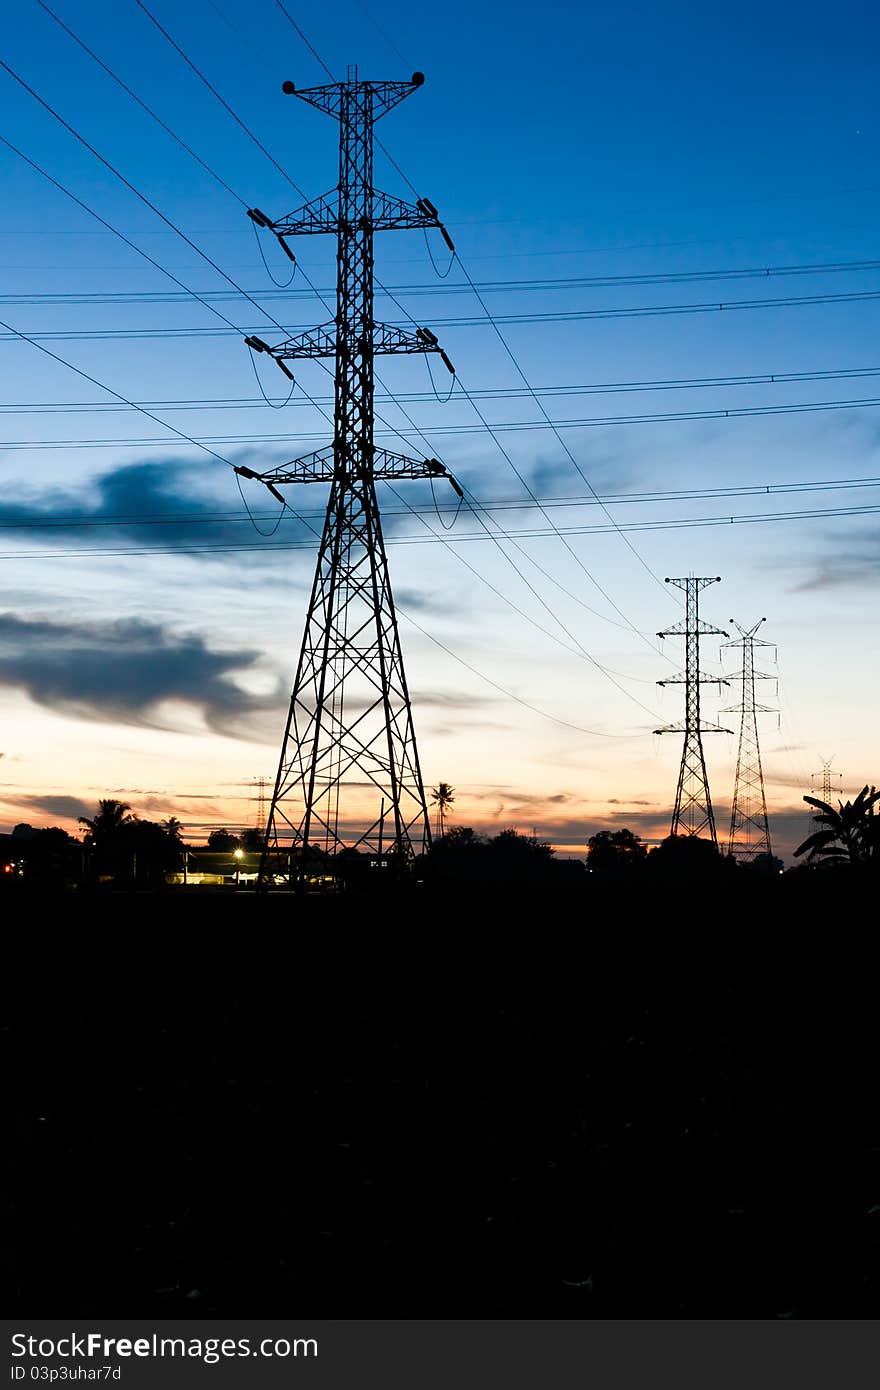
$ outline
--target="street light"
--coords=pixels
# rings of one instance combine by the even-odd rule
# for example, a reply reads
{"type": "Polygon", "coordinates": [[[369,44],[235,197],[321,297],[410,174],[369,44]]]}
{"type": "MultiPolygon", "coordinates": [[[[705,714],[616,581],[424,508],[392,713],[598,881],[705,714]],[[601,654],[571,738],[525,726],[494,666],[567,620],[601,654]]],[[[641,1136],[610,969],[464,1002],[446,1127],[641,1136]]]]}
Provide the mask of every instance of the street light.
{"type": "Polygon", "coordinates": [[[243,858],[243,850],[240,848],[236,848],[234,852],[234,856],[236,863],[235,886],[239,887],[239,876],[241,861],[243,858]]]}

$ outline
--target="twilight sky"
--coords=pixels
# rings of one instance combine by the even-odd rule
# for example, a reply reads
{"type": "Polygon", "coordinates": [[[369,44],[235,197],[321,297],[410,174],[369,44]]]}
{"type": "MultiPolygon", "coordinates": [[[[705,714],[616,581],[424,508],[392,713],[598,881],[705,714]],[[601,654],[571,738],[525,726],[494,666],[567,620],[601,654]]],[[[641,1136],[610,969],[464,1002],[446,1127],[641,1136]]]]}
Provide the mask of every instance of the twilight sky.
{"type": "MultiPolygon", "coordinates": [[[[880,551],[880,495],[880,279],[876,235],[880,205],[876,87],[877,15],[862,3],[827,6],[744,3],[724,12],[694,3],[602,7],[497,3],[426,8],[385,0],[305,6],[286,2],[332,71],[401,79],[422,68],[427,83],[376,129],[399,167],[439,208],[484,299],[578,465],[546,425],[458,266],[439,279],[418,232],[377,237],[377,274],[411,314],[437,332],[494,435],[463,392],[438,402],[423,359],[380,360],[378,442],[425,455],[404,411],[476,500],[504,504],[485,518],[495,542],[468,511],[437,513],[422,483],[381,494],[424,777],[456,786],[455,821],[488,830],[517,826],[576,853],[596,829],[626,825],[654,841],[667,831],[681,740],[651,730],[681,717],[681,689],[654,684],[679,662],[681,643],[654,637],[681,613],[664,575],[722,575],[703,597],[703,616],[721,627],[767,618],[769,680],[761,734],[772,831],[781,850],[803,838],[810,774],[831,754],[848,793],[878,779],[876,614],[880,551]],[[650,526],[616,534],[580,476],[586,476],[619,527],[650,526]],[[517,474],[546,505],[537,510],[517,474]]],[[[264,404],[242,337],[0,143],[5,215],[0,230],[1,469],[0,824],[73,824],[101,795],[116,795],[153,820],[178,815],[194,841],[216,824],[255,824],[254,778],[273,776],[315,554],[311,530],[292,519],[264,540],[247,519],[228,460],[262,470],[330,441],[327,422],[298,389],[284,409],[264,404]],[[222,456],[191,446],[8,330],[26,335],[222,456]]],[[[133,0],[46,0],[51,10],[230,186],[224,189],[97,66],[36,0],[23,0],[4,42],[3,61],[262,307],[263,315],[1,68],[0,135],[240,329],[269,339],[330,317],[299,276],[285,293],[270,280],[240,199],[278,217],[319,193],[336,182],[336,123],[280,93],[283,78],[307,87],[325,75],[273,0],[150,0],[149,8],[278,164],[252,142],[133,0]]],[[[726,831],[737,743],[724,733],[705,740],[719,830],[726,831]]],[[[333,294],[333,243],[314,237],[296,247],[308,278],[333,294]]],[[[719,708],[740,702],[735,685],[705,692],[705,717],[737,727],[719,708]]],[[[317,364],[302,364],[298,376],[309,395],[325,402],[333,383],[317,364]]],[[[318,527],[325,490],[302,487],[289,500],[318,527]]],[[[376,186],[410,197],[399,171],[377,150],[376,186]]],[[[254,483],[244,496],[269,531],[277,505],[254,483]]],[[[277,405],[287,383],[264,357],[256,370],[277,405]]],[[[291,268],[268,238],[262,248],[282,284],[291,268]]],[[[718,638],[704,645],[705,669],[720,672],[718,638]]],[[[376,315],[399,322],[400,309],[379,293],[376,315]]],[[[430,245],[440,272],[449,259],[436,235],[430,245]]]]}

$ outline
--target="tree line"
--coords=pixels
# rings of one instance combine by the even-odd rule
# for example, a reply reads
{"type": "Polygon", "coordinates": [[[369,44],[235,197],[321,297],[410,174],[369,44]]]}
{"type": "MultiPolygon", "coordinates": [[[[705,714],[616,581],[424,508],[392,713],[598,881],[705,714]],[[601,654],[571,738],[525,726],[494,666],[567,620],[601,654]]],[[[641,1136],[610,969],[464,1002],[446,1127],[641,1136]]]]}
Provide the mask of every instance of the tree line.
{"type": "MultiPolygon", "coordinates": [[[[682,879],[713,881],[777,875],[784,870],[782,861],[766,854],[741,863],[716,848],[710,841],[694,837],[668,837],[652,850],[631,829],[600,830],[588,839],[584,859],[559,859],[550,843],[510,828],[489,836],[470,827],[448,826],[455,789],[441,782],[431,795],[438,820],[431,849],[411,866],[415,878],[439,884],[534,884],[571,887],[586,875],[614,883],[682,879]]],[[[185,844],[182,823],[173,816],[159,823],[138,817],[127,803],[108,798],[100,800],[94,817],[79,817],[83,830],[80,840],[59,827],[37,828],[21,823],[4,841],[1,877],[54,884],[115,882],[157,886],[182,873],[204,851],[185,844]]],[[[787,874],[876,873],[880,870],[880,789],[867,785],[853,798],[836,806],[806,795],[803,800],[814,809],[814,830],[793,853],[802,863],[787,874]]],[[[373,872],[396,868],[391,854],[382,857],[346,848],[333,856],[313,845],[298,856],[304,871],[354,888],[392,876],[373,872]]],[[[218,827],[206,839],[210,856],[227,855],[227,870],[246,855],[249,869],[263,850],[264,833],[253,828],[237,833],[218,827]]]]}

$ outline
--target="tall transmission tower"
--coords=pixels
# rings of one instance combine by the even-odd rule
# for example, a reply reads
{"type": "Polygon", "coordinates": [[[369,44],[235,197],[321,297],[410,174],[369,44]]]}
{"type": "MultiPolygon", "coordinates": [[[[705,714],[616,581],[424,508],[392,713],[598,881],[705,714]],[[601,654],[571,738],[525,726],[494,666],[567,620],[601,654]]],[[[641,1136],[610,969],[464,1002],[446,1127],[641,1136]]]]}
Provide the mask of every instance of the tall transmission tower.
{"type": "Polygon", "coordinates": [[[723,644],[742,651],[742,667],[732,678],[741,680],[741,699],[739,704],[727,708],[722,713],[739,713],[741,717],[734,792],[727,852],[744,862],[772,853],[757,724],[757,713],[772,712],[770,706],[756,704],[755,686],[757,681],[776,679],[772,674],[756,670],[754,660],[754,647],[773,647],[772,643],[759,639],[756,634],[766,619],[762,618],[747,632],[735,619],[729,619],[740,634],[740,639],[723,644]]]}
{"type": "Polygon", "coordinates": [[[283,89],[339,122],[339,180],[336,188],[273,223],[260,209],[248,210],[253,222],[274,232],[287,255],[294,259],[285,239],[295,235],[335,234],[337,261],[336,320],[296,334],[273,348],[255,336],[246,340],[253,351],[269,353],[289,378],[288,360],[335,358],[334,438],[331,445],[263,473],[239,467],[244,476],[261,480],[283,502],[278,486],[300,483],[329,483],[330,493],[267,823],[260,885],[284,862],[289,880],[303,883],[307,849],[316,847],[332,853],[347,847],[392,857],[400,868],[430,844],[430,828],[375,485],[378,480],[450,477],[436,459],[415,460],[374,446],[374,355],[438,353],[450,372],[455,371],[433,333],[424,327],[411,331],[376,322],[373,315],[374,232],[397,229],[436,228],[449,240],[435,208],[426,198],[411,204],[373,188],[373,124],[420,86],[424,76],[416,72],[410,81],[362,81],[350,66],[345,81],[302,90],[285,81],[283,89]]]}
{"type": "Polygon", "coordinates": [[[702,733],[732,732],[717,725],[704,723],[701,719],[700,687],[704,684],[729,684],[724,678],[705,676],[700,668],[700,637],[710,635],[729,636],[727,632],[703,622],[699,616],[699,592],[721,577],[667,578],[665,582],[684,590],[686,598],[685,620],[657,634],[661,639],[674,635],[685,637],[685,673],[656,682],[661,686],[680,684],[685,686],[685,722],[658,728],[654,733],[684,733],[684,744],[670,834],[674,836],[698,836],[707,829],[712,843],[717,846],[717,836],[702,743],[702,733]]]}

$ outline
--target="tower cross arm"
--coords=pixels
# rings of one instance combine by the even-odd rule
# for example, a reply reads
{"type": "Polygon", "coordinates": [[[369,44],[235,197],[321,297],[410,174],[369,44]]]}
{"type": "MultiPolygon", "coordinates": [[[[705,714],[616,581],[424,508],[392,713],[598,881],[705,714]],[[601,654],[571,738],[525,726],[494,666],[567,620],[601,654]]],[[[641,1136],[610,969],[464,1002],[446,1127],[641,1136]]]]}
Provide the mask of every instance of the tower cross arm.
{"type": "MultiPolygon", "coordinates": [[[[337,326],[334,321],[301,331],[273,347],[253,335],[244,340],[253,351],[269,353],[278,363],[285,360],[329,358],[336,356],[338,351],[337,326]]],[[[420,327],[412,331],[390,324],[374,322],[368,336],[368,345],[373,353],[383,355],[437,353],[454,376],[454,368],[436,336],[430,329],[420,327]]]]}
{"type": "MultiPolygon", "coordinates": [[[[368,93],[371,101],[371,118],[375,121],[392,109],[424,83],[424,74],[416,71],[408,81],[382,80],[378,81],[360,80],[355,79],[356,84],[363,92],[368,93]]],[[[286,95],[294,95],[299,99],[338,119],[345,118],[345,92],[352,87],[351,81],[344,83],[332,83],[310,88],[297,89],[292,81],[285,81],[282,88],[286,95]]]]}
{"type": "Polygon", "coordinates": [[[686,673],[680,673],[674,677],[667,677],[657,680],[656,684],[662,687],[668,685],[707,684],[720,685],[729,685],[729,680],[722,676],[711,676],[701,672],[697,672],[690,675],[686,673]]]}
{"type": "Polygon", "coordinates": [[[248,208],[248,215],[257,226],[268,228],[283,242],[285,236],[330,233],[336,232],[338,223],[338,190],[333,189],[306,203],[294,211],[276,220],[270,218],[258,208],[248,208]]]}
{"type": "Polygon", "coordinates": [[[275,490],[275,484],[299,482],[332,482],[334,475],[334,447],[330,445],[282,465],[260,472],[241,465],[235,467],[235,472],[244,477],[264,483],[275,496],[281,497],[275,490]]]}
{"type": "Polygon", "coordinates": [[[271,347],[258,339],[246,339],[247,344],[258,351],[268,351],[275,360],[312,359],[334,357],[336,353],[336,323],[331,322],[299,332],[276,346],[271,347]]]}
{"type": "Polygon", "coordinates": [[[696,626],[691,627],[685,619],[657,633],[658,637],[663,638],[676,635],[685,636],[697,634],[702,635],[721,635],[725,637],[729,636],[727,631],[711,625],[702,620],[698,620],[696,626]]]}
{"type": "MultiPolygon", "coordinates": [[[[340,222],[338,189],[334,189],[306,203],[291,213],[273,220],[258,208],[248,208],[248,215],[256,225],[271,230],[282,242],[286,251],[291,255],[283,240],[291,236],[336,233],[340,222]]],[[[372,231],[436,228],[445,231],[436,208],[429,200],[419,198],[416,203],[373,189],[369,210],[360,223],[368,222],[372,231]]]]}
{"type": "MultiPolygon", "coordinates": [[[[273,493],[277,485],[314,482],[332,483],[337,475],[336,452],[331,444],[321,449],[263,472],[258,472],[245,466],[239,466],[234,470],[241,476],[264,483],[273,493]]],[[[446,478],[460,496],[461,492],[458,484],[442,462],[435,458],[413,459],[383,448],[378,448],[374,450],[370,472],[374,480],[395,480],[429,478],[446,478]]]]}
{"type": "MultiPolygon", "coordinates": [[[[669,733],[687,734],[692,731],[683,723],[677,723],[653,729],[653,734],[658,735],[669,733]]],[[[730,734],[734,731],[721,726],[710,724],[700,723],[699,728],[699,733],[721,733],[730,734]]]]}

